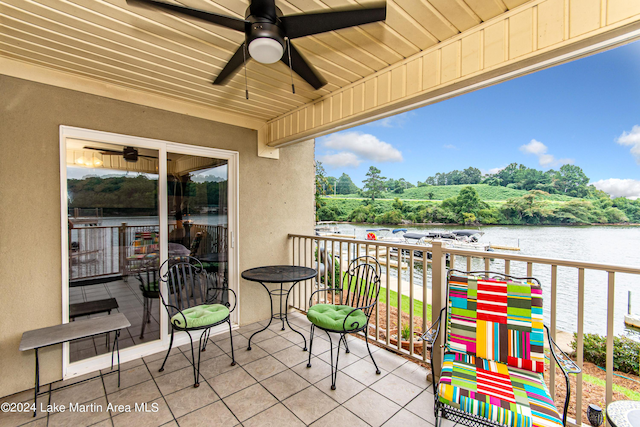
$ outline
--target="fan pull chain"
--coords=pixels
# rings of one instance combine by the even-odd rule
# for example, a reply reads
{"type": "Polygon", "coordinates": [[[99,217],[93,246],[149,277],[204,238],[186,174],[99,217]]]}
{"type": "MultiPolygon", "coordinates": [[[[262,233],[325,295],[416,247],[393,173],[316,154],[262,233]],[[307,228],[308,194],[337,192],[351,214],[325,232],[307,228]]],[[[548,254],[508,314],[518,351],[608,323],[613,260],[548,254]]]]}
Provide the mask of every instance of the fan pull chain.
{"type": "Polygon", "coordinates": [[[292,71],[291,52],[291,47],[290,40],[288,37],[286,38],[288,46],[287,52],[288,50],[288,55],[290,70],[291,83],[292,89],[292,93],[295,94],[295,87],[293,81],[292,71]]]}
{"type": "Polygon", "coordinates": [[[243,62],[244,66],[245,84],[245,89],[246,99],[249,100],[248,83],[247,79],[246,60],[246,46],[243,46],[243,62]]]}

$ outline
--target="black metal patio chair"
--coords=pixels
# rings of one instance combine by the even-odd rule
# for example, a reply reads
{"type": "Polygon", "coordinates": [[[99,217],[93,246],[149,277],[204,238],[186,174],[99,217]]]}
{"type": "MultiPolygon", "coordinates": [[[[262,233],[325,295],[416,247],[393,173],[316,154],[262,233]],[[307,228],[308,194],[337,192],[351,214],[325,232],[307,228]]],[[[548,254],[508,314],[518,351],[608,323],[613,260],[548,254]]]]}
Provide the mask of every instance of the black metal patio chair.
{"type": "Polygon", "coordinates": [[[154,258],[146,261],[143,266],[136,271],[136,278],[140,283],[139,287],[143,297],[143,316],[141,328],[140,339],[144,339],[144,334],[147,323],[151,323],[151,317],[153,301],[159,299],[159,282],[158,259],[154,258]]]}
{"type": "Polygon", "coordinates": [[[167,265],[167,272],[161,276],[161,281],[167,283],[167,292],[165,296],[160,289],[160,297],[170,317],[171,331],[170,345],[159,372],[164,371],[164,366],[169,356],[173,343],[175,331],[183,331],[187,333],[190,339],[194,377],[194,387],[199,387],[200,353],[206,350],[207,342],[212,328],[224,323],[228,323],[231,341],[232,367],[236,364],[234,356],[230,314],[235,308],[237,303],[237,297],[234,291],[228,287],[220,288],[217,283],[210,283],[202,265],[195,257],[181,257],[176,259],[170,259],[164,262],[160,269],[160,272],[167,265]],[[199,341],[198,358],[196,362],[191,331],[202,331],[199,341]],[[231,309],[228,300],[228,291],[234,294],[234,304],[231,309]]]}
{"type": "Polygon", "coordinates": [[[581,372],[580,368],[562,351],[552,338],[547,326],[543,324],[543,310],[542,287],[537,279],[530,277],[516,277],[497,272],[449,270],[447,277],[447,306],[441,310],[439,317],[422,337],[431,353],[431,364],[433,368],[433,346],[442,329],[445,336],[444,354],[439,382],[432,376],[435,400],[434,407],[437,427],[441,418],[467,426],[477,427],[566,426],[570,392],[569,374],[581,372]],[[544,381],[545,360],[544,347],[545,328],[552,356],[563,372],[566,382],[564,413],[560,416],[544,381]]]}
{"type": "MultiPolygon", "coordinates": [[[[343,281],[341,289],[337,283],[332,287],[317,290],[312,293],[307,316],[311,323],[308,368],[311,368],[311,360],[314,334],[316,327],[325,331],[329,338],[331,349],[331,368],[332,382],[331,389],[335,390],[337,377],[340,346],[343,342],[346,353],[350,353],[345,335],[364,331],[367,349],[376,369],[377,374],[381,373],[369,348],[368,335],[368,326],[371,315],[377,302],[381,283],[380,278],[381,266],[375,258],[368,256],[363,256],[353,260],[350,264],[343,281]],[[325,292],[325,301],[328,301],[329,292],[335,292],[335,299],[330,303],[318,303],[313,305],[314,295],[325,292]],[[340,335],[334,365],[331,333],[336,333],[340,335]]],[[[337,276],[335,281],[340,282],[337,276]]]]}

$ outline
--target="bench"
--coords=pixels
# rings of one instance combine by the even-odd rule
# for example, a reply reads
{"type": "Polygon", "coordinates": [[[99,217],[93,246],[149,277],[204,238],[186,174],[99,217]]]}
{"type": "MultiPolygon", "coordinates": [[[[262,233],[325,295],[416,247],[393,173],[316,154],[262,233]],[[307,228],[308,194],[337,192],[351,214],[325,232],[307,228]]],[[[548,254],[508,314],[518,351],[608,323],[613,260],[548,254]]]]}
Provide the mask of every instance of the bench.
{"type": "MultiPolygon", "coordinates": [[[[69,317],[71,321],[75,321],[75,318],[85,316],[107,312],[110,316],[111,311],[119,308],[116,298],[110,298],[108,299],[104,299],[72,304],[69,305],[69,317]]],[[[107,350],[110,350],[110,346],[109,342],[110,338],[110,333],[106,333],[106,344],[107,350]]]]}
{"type": "MultiPolygon", "coordinates": [[[[49,393],[53,391],[50,387],[48,392],[40,393],[39,374],[39,363],[38,350],[41,348],[88,337],[115,332],[115,336],[112,349],[111,366],[113,370],[114,353],[117,353],[118,370],[103,375],[118,372],[118,387],[120,387],[120,358],[118,340],[121,330],[132,326],[123,313],[118,313],[111,316],[107,316],[96,318],[81,320],[59,325],[28,331],[23,333],[19,349],[21,351],[35,350],[35,378],[34,401],[34,417],[36,416],[38,395],[49,393]]],[[[64,388],[103,376],[102,372],[100,375],[60,387],[55,390],[64,388]]]]}

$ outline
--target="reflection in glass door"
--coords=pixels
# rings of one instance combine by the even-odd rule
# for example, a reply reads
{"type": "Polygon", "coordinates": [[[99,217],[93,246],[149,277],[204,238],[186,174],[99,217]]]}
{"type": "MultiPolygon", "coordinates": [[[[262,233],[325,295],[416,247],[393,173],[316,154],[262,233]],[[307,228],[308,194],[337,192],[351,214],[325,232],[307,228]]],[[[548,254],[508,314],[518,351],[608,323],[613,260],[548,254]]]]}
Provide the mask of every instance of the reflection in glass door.
{"type": "Polygon", "coordinates": [[[168,152],[167,162],[168,244],[169,258],[180,256],[185,253],[200,260],[207,273],[208,283],[215,287],[226,287],[229,283],[228,246],[228,160],[168,152]]]}
{"type": "MultiPolygon", "coordinates": [[[[69,321],[106,315],[117,312],[124,313],[132,326],[121,333],[119,343],[120,349],[160,339],[160,305],[158,297],[158,275],[160,234],[158,200],[159,178],[159,151],[145,148],[67,139],[66,144],[69,262],[69,321]]],[[[99,336],[71,342],[69,346],[69,361],[74,362],[110,352],[109,337],[99,336]]]]}

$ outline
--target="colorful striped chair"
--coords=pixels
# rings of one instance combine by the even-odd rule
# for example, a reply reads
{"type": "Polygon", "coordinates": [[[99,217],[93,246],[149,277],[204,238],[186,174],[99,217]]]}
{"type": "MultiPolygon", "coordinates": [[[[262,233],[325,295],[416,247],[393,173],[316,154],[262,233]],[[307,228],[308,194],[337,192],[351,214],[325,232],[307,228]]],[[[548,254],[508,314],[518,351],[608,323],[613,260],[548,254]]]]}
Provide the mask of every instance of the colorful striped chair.
{"type": "MultiPolygon", "coordinates": [[[[569,373],[580,373],[580,368],[555,344],[547,327],[547,333],[552,355],[562,370],[566,380],[566,393],[563,416],[559,414],[544,381],[545,360],[542,287],[536,278],[518,278],[499,273],[480,271],[469,272],[450,270],[447,277],[447,307],[442,309],[440,316],[422,337],[431,350],[443,326],[445,336],[444,355],[439,384],[433,383],[435,397],[434,408],[437,427],[441,418],[469,426],[548,427],[565,426],[570,395],[569,373]]],[[[431,362],[433,367],[433,351],[431,351],[431,362]]]]}

